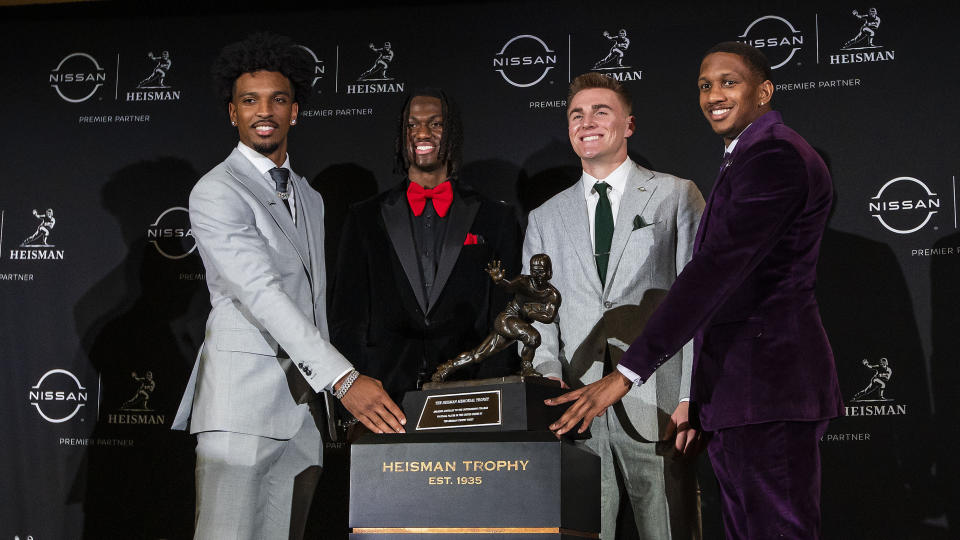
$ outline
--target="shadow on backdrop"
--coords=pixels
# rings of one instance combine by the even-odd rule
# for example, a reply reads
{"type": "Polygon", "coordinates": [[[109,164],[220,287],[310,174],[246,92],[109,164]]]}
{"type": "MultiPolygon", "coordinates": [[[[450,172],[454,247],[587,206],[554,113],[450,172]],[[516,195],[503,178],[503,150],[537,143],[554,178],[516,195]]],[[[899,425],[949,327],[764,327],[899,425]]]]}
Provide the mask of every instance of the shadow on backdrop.
{"type": "Polygon", "coordinates": [[[192,536],[194,493],[194,437],[169,430],[202,338],[205,318],[209,309],[201,260],[195,252],[178,259],[168,258],[186,254],[192,244],[186,212],[169,208],[186,206],[189,190],[199,176],[189,163],[179,158],[161,158],[129,165],[113,174],[103,188],[101,202],[115,219],[127,251],[122,261],[101,279],[78,302],[73,312],[83,349],[100,378],[99,415],[84,459],[71,490],[71,500],[83,503],[85,514],[83,538],[187,538],[192,536]],[[160,236],[156,246],[148,240],[148,228],[160,236]]]}
{"type": "MultiPolygon", "coordinates": [[[[898,258],[889,245],[827,226],[822,242],[817,277],[817,297],[823,322],[833,350],[847,416],[833,420],[820,446],[823,466],[822,503],[823,538],[862,539],[946,538],[945,531],[924,524],[931,502],[931,469],[935,444],[930,418],[927,370],[909,289],[898,258]],[[874,381],[882,357],[893,371],[881,395],[874,381]]],[[[817,149],[829,167],[829,155],[817,149]]],[[[834,177],[835,186],[843,182],[834,177]]]]}
{"type": "Polygon", "coordinates": [[[353,163],[341,163],[328,166],[309,181],[312,188],[322,195],[324,202],[324,226],[325,240],[324,244],[327,273],[327,291],[332,290],[340,236],[350,205],[367,199],[377,194],[378,188],[375,176],[371,171],[353,163]]]}
{"type": "Polygon", "coordinates": [[[516,165],[505,160],[487,159],[468,162],[461,167],[460,180],[463,184],[475,190],[491,200],[503,202],[513,207],[518,219],[522,217],[519,202],[517,196],[516,181],[520,173],[520,168],[516,165]]]}
{"type": "Polygon", "coordinates": [[[931,375],[934,404],[933,425],[937,430],[930,439],[934,455],[934,483],[927,509],[927,522],[944,525],[948,530],[957,530],[960,518],[955,484],[960,475],[957,464],[957,457],[960,453],[960,436],[956,427],[960,421],[960,363],[957,358],[960,347],[960,333],[957,328],[960,317],[960,254],[960,233],[953,233],[935,243],[934,248],[942,249],[953,248],[955,254],[951,256],[938,256],[931,261],[932,347],[931,364],[931,375]]]}
{"type": "Polygon", "coordinates": [[[582,171],[579,162],[566,140],[553,139],[546,146],[535,152],[527,158],[521,168],[517,177],[516,190],[524,225],[528,213],[541,205],[553,196],[574,184],[579,178],[582,171]]]}

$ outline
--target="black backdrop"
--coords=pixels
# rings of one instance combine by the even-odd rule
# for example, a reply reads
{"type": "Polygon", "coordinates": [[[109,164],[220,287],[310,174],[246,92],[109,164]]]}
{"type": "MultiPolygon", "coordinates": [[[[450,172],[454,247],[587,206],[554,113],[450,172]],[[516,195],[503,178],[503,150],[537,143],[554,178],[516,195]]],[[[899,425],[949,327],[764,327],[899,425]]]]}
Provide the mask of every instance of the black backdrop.
{"type": "MultiPolygon", "coordinates": [[[[0,198],[0,391],[5,403],[0,421],[0,538],[183,538],[191,536],[193,439],[168,429],[200,341],[208,306],[201,262],[194,250],[184,207],[194,180],[228,155],[236,136],[210,86],[209,66],[220,47],[260,28],[287,33],[317,58],[315,93],[291,133],[292,167],[309,178],[326,199],[328,245],[335,245],[345,207],[398,181],[390,172],[396,115],[403,90],[430,83],[447,89],[462,105],[467,138],[464,177],[482,192],[515,205],[520,216],[576,179],[579,165],[565,138],[565,89],[570,77],[590,69],[611,50],[604,33],[625,30],[630,41],[620,68],[602,70],[625,81],[633,95],[638,129],[629,146],[636,162],[691,179],[708,195],[722,148],[696,108],[695,76],[702,51],[718,41],[736,39],[762,44],[775,65],[774,108],[826,158],[833,171],[837,202],[823,243],[818,290],[824,321],[835,350],[848,416],[833,422],[824,441],[824,535],[828,538],[947,538],[956,533],[957,415],[960,231],[957,226],[958,114],[955,102],[958,45],[949,13],[914,3],[875,2],[881,22],[872,46],[863,41],[842,49],[864,24],[851,11],[867,12],[868,4],[825,2],[745,2],[738,5],[547,2],[366,4],[351,9],[262,11],[254,7],[165,9],[156,4],[2,8],[0,18],[3,36],[0,112],[6,129],[0,198]],[[854,398],[869,382],[881,357],[893,369],[884,393],[854,398]],[[394,53],[387,72],[359,82],[387,41],[394,53]],[[148,78],[165,50],[172,62],[163,81],[148,78]],[[47,237],[25,242],[43,223],[49,208],[55,221],[47,237]]],[[[345,489],[335,469],[346,449],[331,446],[319,508],[343,504],[345,489]]],[[[706,537],[719,537],[715,489],[707,466],[702,467],[706,537]]],[[[314,537],[337,537],[341,530],[320,520],[310,528],[314,537]]]]}

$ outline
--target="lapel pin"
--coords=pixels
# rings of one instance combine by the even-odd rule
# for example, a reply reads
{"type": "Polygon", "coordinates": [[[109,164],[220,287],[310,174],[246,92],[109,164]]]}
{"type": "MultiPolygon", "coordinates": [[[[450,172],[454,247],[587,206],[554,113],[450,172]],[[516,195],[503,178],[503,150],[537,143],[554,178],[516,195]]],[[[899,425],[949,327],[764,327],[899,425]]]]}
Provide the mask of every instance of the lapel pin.
{"type": "Polygon", "coordinates": [[[638,187],[638,190],[642,192],[645,192],[646,190],[646,188],[641,186],[642,187],[638,187]]]}

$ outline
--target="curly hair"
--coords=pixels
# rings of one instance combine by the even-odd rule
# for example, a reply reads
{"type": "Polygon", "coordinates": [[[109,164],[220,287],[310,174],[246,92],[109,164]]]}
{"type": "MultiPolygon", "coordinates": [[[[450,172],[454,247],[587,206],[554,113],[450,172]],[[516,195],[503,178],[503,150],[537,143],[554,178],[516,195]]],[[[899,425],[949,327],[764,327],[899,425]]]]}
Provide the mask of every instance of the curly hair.
{"type": "Polygon", "coordinates": [[[218,94],[225,104],[232,100],[236,80],[245,73],[250,73],[263,70],[282,73],[290,82],[294,93],[293,99],[302,106],[308,99],[311,93],[314,64],[308,54],[288,37],[266,32],[259,32],[251,35],[242,41],[230,44],[224,47],[213,64],[212,73],[218,94]]]}
{"type": "Polygon", "coordinates": [[[463,129],[461,118],[457,106],[443,90],[434,88],[422,88],[411,92],[406,98],[397,121],[397,133],[395,143],[395,152],[394,173],[405,175],[410,167],[410,162],[407,155],[406,141],[407,137],[407,122],[410,110],[410,104],[415,97],[422,96],[438,98],[442,105],[443,130],[438,155],[439,161],[447,164],[448,176],[452,178],[456,177],[459,172],[462,163],[463,129]]]}

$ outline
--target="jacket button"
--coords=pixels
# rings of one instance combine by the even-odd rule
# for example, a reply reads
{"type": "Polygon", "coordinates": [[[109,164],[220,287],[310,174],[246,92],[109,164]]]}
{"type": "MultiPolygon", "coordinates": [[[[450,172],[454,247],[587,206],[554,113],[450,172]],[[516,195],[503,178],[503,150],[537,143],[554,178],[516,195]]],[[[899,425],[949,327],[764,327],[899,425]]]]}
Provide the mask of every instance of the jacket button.
{"type": "Polygon", "coordinates": [[[610,308],[614,306],[614,303],[610,301],[605,301],[604,303],[604,307],[606,308],[610,308]]]}

